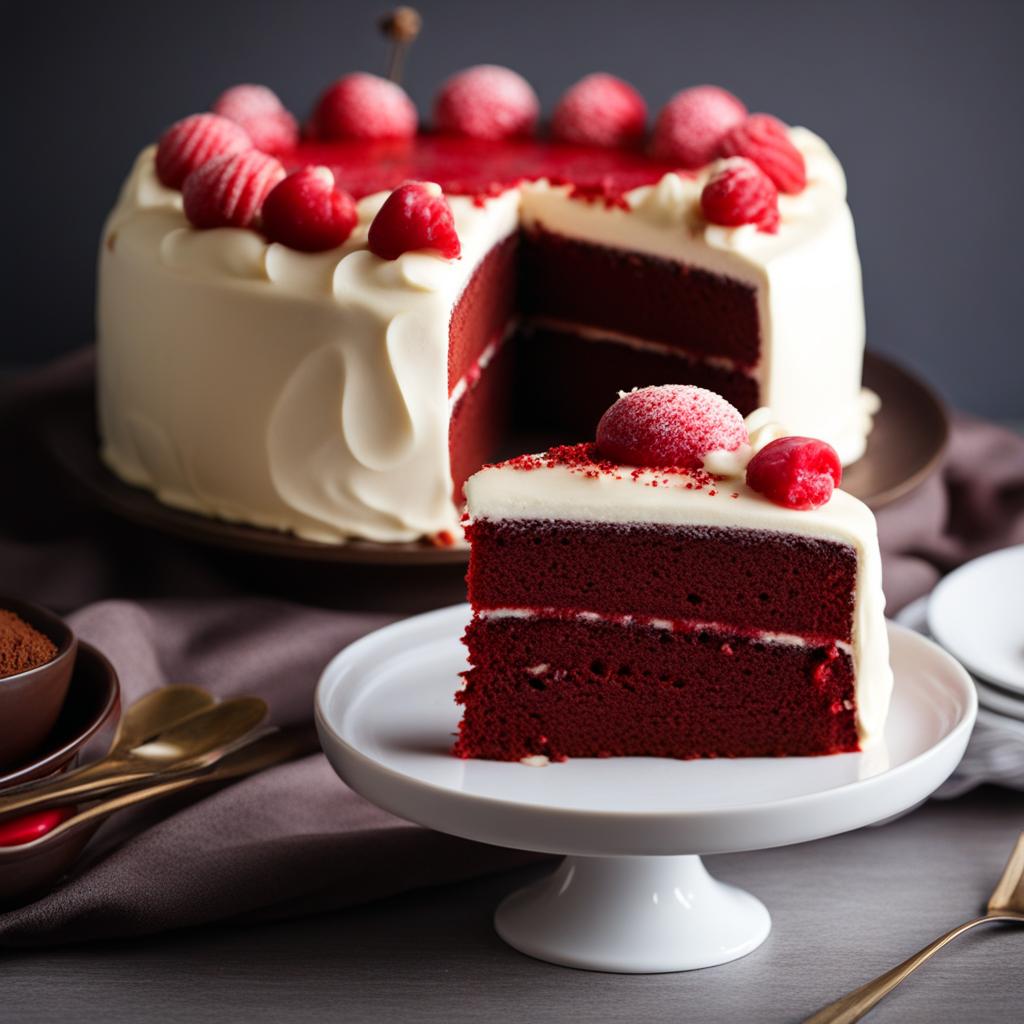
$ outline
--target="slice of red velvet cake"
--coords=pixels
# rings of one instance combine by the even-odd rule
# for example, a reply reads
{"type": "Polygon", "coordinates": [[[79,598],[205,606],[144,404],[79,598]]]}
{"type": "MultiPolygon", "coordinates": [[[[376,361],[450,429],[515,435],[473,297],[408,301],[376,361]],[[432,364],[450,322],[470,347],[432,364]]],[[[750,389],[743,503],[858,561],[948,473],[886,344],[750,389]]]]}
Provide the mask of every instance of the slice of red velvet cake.
{"type": "Polygon", "coordinates": [[[499,760],[636,755],[677,757],[813,755],[853,751],[882,731],[891,688],[879,555],[873,513],[858,500],[835,488],[842,472],[835,452],[821,441],[784,436],[761,409],[745,421],[722,397],[696,387],[668,386],[625,394],[602,418],[596,443],[568,446],[484,468],[466,486],[472,552],[468,580],[473,618],[465,636],[471,665],[457,699],[465,707],[455,754],[499,760]]]}

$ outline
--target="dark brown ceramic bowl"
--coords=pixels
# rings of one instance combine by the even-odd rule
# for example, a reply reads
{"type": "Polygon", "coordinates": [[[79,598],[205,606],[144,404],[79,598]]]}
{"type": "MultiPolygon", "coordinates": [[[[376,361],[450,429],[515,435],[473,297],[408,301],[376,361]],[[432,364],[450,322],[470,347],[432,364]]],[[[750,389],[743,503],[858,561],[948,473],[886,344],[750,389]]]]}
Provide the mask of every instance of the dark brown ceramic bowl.
{"type": "Polygon", "coordinates": [[[0,608],[9,610],[51,640],[58,650],[55,657],[40,666],[0,679],[0,768],[21,763],[40,749],[56,722],[66,697],[77,653],[77,642],[73,632],[59,617],[41,607],[18,599],[0,597],[0,608]]]}
{"type": "MultiPolygon", "coordinates": [[[[107,732],[112,732],[120,712],[120,691],[117,676],[109,661],[92,646],[81,642],[66,703],[62,709],[55,727],[39,756],[15,769],[0,772],[0,789],[61,772],[74,764],[85,747],[93,740],[108,742],[107,732]]],[[[100,823],[96,821],[67,831],[48,843],[46,835],[30,843],[18,846],[0,847],[0,908],[25,901],[49,887],[69,870],[100,823]]]]}
{"type": "Polygon", "coordinates": [[[116,720],[120,706],[120,691],[117,676],[110,662],[91,645],[81,641],[75,662],[66,700],[49,735],[33,757],[15,765],[0,769],[0,790],[52,774],[70,767],[86,745],[106,726],[112,726],[116,720]]]}

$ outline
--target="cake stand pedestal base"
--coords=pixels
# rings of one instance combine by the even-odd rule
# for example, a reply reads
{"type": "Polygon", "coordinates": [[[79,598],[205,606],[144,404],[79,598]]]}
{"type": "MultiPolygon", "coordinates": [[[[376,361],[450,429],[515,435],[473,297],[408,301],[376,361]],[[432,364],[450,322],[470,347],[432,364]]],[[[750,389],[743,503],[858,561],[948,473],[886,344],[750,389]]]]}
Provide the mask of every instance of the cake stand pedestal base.
{"type": "Polygon", "coordinates": [[[600,857],[568,856],[551,876],[511,894],[495,913],[495,928],[505,942],[531,957],[569,967],[620,973],[660,973],[690,970],[718,965],[748,955],[766,939],[771,927],[769,912],[755,896],[712,878],[698,856],[600,857]]]}

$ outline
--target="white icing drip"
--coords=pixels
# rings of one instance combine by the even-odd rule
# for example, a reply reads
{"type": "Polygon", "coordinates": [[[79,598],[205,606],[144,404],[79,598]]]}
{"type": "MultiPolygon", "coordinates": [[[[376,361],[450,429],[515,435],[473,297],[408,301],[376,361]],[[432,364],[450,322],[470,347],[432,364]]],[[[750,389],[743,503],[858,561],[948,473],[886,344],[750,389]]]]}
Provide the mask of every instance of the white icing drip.
{"type": "MultiPolygon", "coordinates": [[[[635,479],[627,466],[621,474],[602,473],[591,478],[562,465],[543,465],[527,472],[506,466],[487,467],[470,478],[465,487],[471,519],[563,520],[577,522],[714,526],[773,531],[828,540],[853,547],[857,557],[852,653],[855,671],[858,728],[865,741],[879,734],[884,726],[892,687],[884,613],[881,565],[874,515],[862,502],[840,489],[834,492],[830,501],[816,510],[798,511],[775,505],[749,489],[741,479],[726,480],[708,489],[686,489],[687,476],[640,470],[635,479]]],[[[531,614],[520,610],[510,610],[509,614],[531,614]]]]}

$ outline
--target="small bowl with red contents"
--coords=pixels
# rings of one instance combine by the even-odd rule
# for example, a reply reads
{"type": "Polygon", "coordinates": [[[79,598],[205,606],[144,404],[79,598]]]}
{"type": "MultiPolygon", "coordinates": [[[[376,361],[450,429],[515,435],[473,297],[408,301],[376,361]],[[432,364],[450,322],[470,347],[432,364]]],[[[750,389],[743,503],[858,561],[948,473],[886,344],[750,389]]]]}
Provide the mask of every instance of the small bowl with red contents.
{"type": "Polygon", "coordinates": [[[23,763],[40,749],[56,723],[65,701],[75,664],[78,644],[73,631],[57,616],[41,607],[14,598],[0,598],[0,773],[10,766],[23,763]]]}

